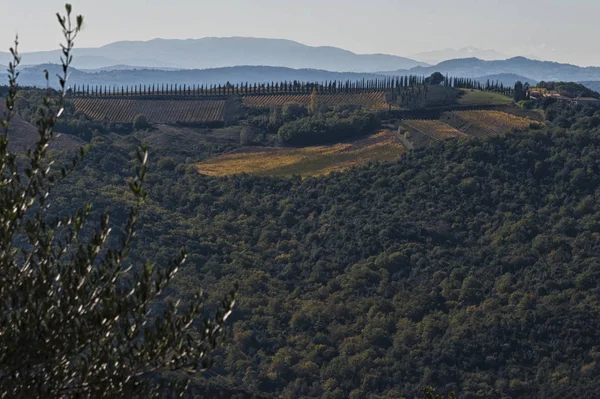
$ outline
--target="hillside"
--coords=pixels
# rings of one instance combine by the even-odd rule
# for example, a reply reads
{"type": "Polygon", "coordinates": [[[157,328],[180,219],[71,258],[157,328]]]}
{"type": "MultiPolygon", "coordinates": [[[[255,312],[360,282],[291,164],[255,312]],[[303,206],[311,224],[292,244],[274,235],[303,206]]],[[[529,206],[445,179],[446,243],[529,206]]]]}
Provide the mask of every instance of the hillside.
{"type": "Polygon", "coordinates": [[[207,160],[195,165],[201,174],[213,176],[227,176],[245,173],[255,175],[289,177],[296,175],[306,177],[325,175],[335,171],[343,171],[356,166],[360,166],[373,162],[391,161],[399,158],[404,152],[404,148],[393,132],[385,129],[380,132],[360,139],[330,145],[299,148],[255,147],[243,148],[216,158],[207,160]]]}
{"type": "Polygon", "coordinates": [[[72,103],[76,111],[84,114],[94,120],[106,120],[117,123],[132,123],[136,115],[145,115],[150,123],[185,123],[189,124],[202,123],[206,124],[224,122],[225,116],[226,100],[146,100],[124,99],[94,98],[73,98],[72,103]]]}
{"type": "MultiPolygon", "coordinates": [[[[200,69],[228,67],[244,65],[285,67],[299,69],[322,69],[332,71],[374,72],[382,70],[405,69],[427,64],[403,57],[383,54],[358,54],[335,47],[314,47],[288,40],[238,37],[220,38],[211,37],[207,38],[182,40],[170,39],[156,39],[148,41],[124,41],[112,43],[98,48],[75,48],[74,53],[74,68],[97,69],[120,64],[137,67],[200,69]]],[[[44,64],[58,60],[60,55],[58,50],[23,54],[23,64],[29,65],[44,64]]],[[[11,56],[7,53],[0,53],[0,63],[7,63],[11,56]]]]}
{"type": "MultiPolygon", "coordinates": [[[[39,135],[37,127],[24,120],[17,114],[13,114],[9,131],[9,150],[22,153],[28,149],[32,148],[38,139],[39,135]]],[[[49,150],[71,150],[78,149],[86,144],[74,136],[57,132],[55,139],[50,143],[49,150]]],[[[7,115],[7,109],[2,101],[0,104],[0,119],[5,120],[7,115]]]]}
{"type": "MultiPolygon", "coordinates": [[[[485,139],[450,140],[410,153],[397,162],[370,165],[325,177],[287,180],[244,175],[219,178],[200,175],[194,168],[178,167],[187,156],[164,150],[152,151],[148,208],[141,219],[137,253],[161,263],[182,244],[190,250],[190,258],[168,295],[191,295],[199,285],[208,289],[213,299],[237,281],[241,283],[240,300],[233,315],[231,343],[220,353],[213,373],[198,377],[197,382],[227,379],[229,386],[288,398],[330,398],[375,395],[380,398],[414,397],[423,385],[432,384],[441,391],[458,391],[463,398],[597,397],[600,393],[596,379],[600,357],[600,293],[598,285],[600,207],[594,197],[600,189],[600,130],[510,135],[485,139]]],[[[123,195],[131,151],[143,137],[96,138],[79,181],[98,210],[127,200],[123,195]]],[[[73,207],[89,198],[72,197],[75,186],[66,185],[56,192],[56,200],[73,207]]],[[[116,211],[111,220],[120,223],[127,215],[116,211]]]]}

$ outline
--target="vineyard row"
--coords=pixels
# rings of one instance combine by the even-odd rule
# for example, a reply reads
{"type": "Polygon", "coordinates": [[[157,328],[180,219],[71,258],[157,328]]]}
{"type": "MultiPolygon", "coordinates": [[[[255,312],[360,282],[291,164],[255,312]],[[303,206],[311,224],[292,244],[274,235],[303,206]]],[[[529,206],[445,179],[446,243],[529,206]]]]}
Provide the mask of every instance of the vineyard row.
{"type": "Polygon", "coordinates": [[[222,122],[224,118],[225,101],[185,101],[163,100],[150,100],[83,98],[74,98],[72,102],[77,112],[81,112],[94,120],[106,120],[117,123],[132,123],[136,115],[145,115],[150,123],[201,123],[222,122]]]}

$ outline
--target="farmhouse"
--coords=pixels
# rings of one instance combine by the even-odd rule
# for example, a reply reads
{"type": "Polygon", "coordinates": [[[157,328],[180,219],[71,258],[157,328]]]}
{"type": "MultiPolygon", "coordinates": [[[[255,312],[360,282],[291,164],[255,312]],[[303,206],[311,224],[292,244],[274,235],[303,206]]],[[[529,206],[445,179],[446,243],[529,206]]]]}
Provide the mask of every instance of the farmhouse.
{"type": "Polygon", "coordinates": [[[600,100],[592,97],[579,97],[574,99],[563,95],[555,91],[549,91],[543,88],[530,88],[528,91],[529,98],[535,100],[543,98],[552,98],[558,101],[565,102],[570,102],[576,104],[581,104],[600,105],[600,100]]]}

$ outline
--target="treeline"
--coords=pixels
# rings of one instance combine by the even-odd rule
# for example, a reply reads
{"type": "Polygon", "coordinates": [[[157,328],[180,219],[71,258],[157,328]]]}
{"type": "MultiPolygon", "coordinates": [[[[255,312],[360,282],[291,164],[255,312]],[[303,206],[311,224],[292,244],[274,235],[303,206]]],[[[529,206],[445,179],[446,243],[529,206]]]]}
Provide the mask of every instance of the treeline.
{"type": "Polygon", "coordinates": [[[432,82],[431,77],[412,75],[405,76],[387,77],[379,79],[364,79],[355,81],[349,80],[341,81],[335,80],[320,82],[284,81],[279,82],[255,83],[245,82],[233,84],[229,82],[222,84],[198,84],[190,85],[186,84],[166,83],[115,86],[103,85],[74,85],[69,94],[76,96],[97,96],[101,97],[122,96],[219,96],[242,95],[316,93],[320,94],[359,93],[369,91],[391,91],[394,101],[405,89],[441,84],[446,87],[496,91],[511,96],[511,88],[504,87],[501,83],[488,81],[487,85],[472,79],[444,76],[440,81],[432,82]]]}
{"type": "Polygon", "coordinates": [[[468,89],[494,92],[505,95],[505,96],[512,97],[514,93],[514,87],[506,86],[501,82],[497,80],[495,81],[489,79],[485,82],[473,79],[465,78],[453,78],[452,87],[464,89],[468,89]]]}
{"type": "Polygon", "coordinates": [[[75,85],[72,89],[71,94],[77,96],[219,96],[242,95],[279,94],[317,93],[322,94],[347,93],[358,93],[368,91],[383,91],[406,86],[417,81],[417,77],[407,76],[407,77],[372,79],[364,79],[356,81],[336,81],[314,82],[286,81],[266,83],[251,83],[247,82],[234,84],[228,82],[224,84],[212,84],[208,85],[200,84],[193,85],[166,83],[146,85],[120,86],[103,86],[75,85]]]}

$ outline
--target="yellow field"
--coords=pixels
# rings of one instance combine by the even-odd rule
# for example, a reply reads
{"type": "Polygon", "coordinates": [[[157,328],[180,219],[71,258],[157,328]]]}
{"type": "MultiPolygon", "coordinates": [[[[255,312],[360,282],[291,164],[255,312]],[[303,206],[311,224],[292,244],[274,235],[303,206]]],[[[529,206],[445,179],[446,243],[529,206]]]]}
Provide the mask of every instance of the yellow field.
{"type": "Polygon", "coordinates": [[[436,140],[442,140],[464,136],[466,136],[466,134],[438,120],[404,120],[403,123],[407,126],[436,140]]]}
{"type": "Polygon", "coordinates": [[[300,148],[268,148],[260,147],[248,148],[196,164],[197,170],[202,174],[214,176],[222,176],[246,173],[250,174],[287,177],[294,175],[299,175],[304,177],[322,175],[346,169],[350,167],[365,164],[371,161],[390,161],[396,159],[404,152],[404,148],[398,141],[394,133],[388,130],[384,130],[378,133],[359,140],[331,145],[300,148]]]}
{"type": "Polygon", "coordinates": [[[466,121],[474,124],[494,134],[505,133],[514,130],[524,130],[529,128],[531,123],[534,121],[503,112],[497,111],[457,111],[453,113],[466,121]]]}

